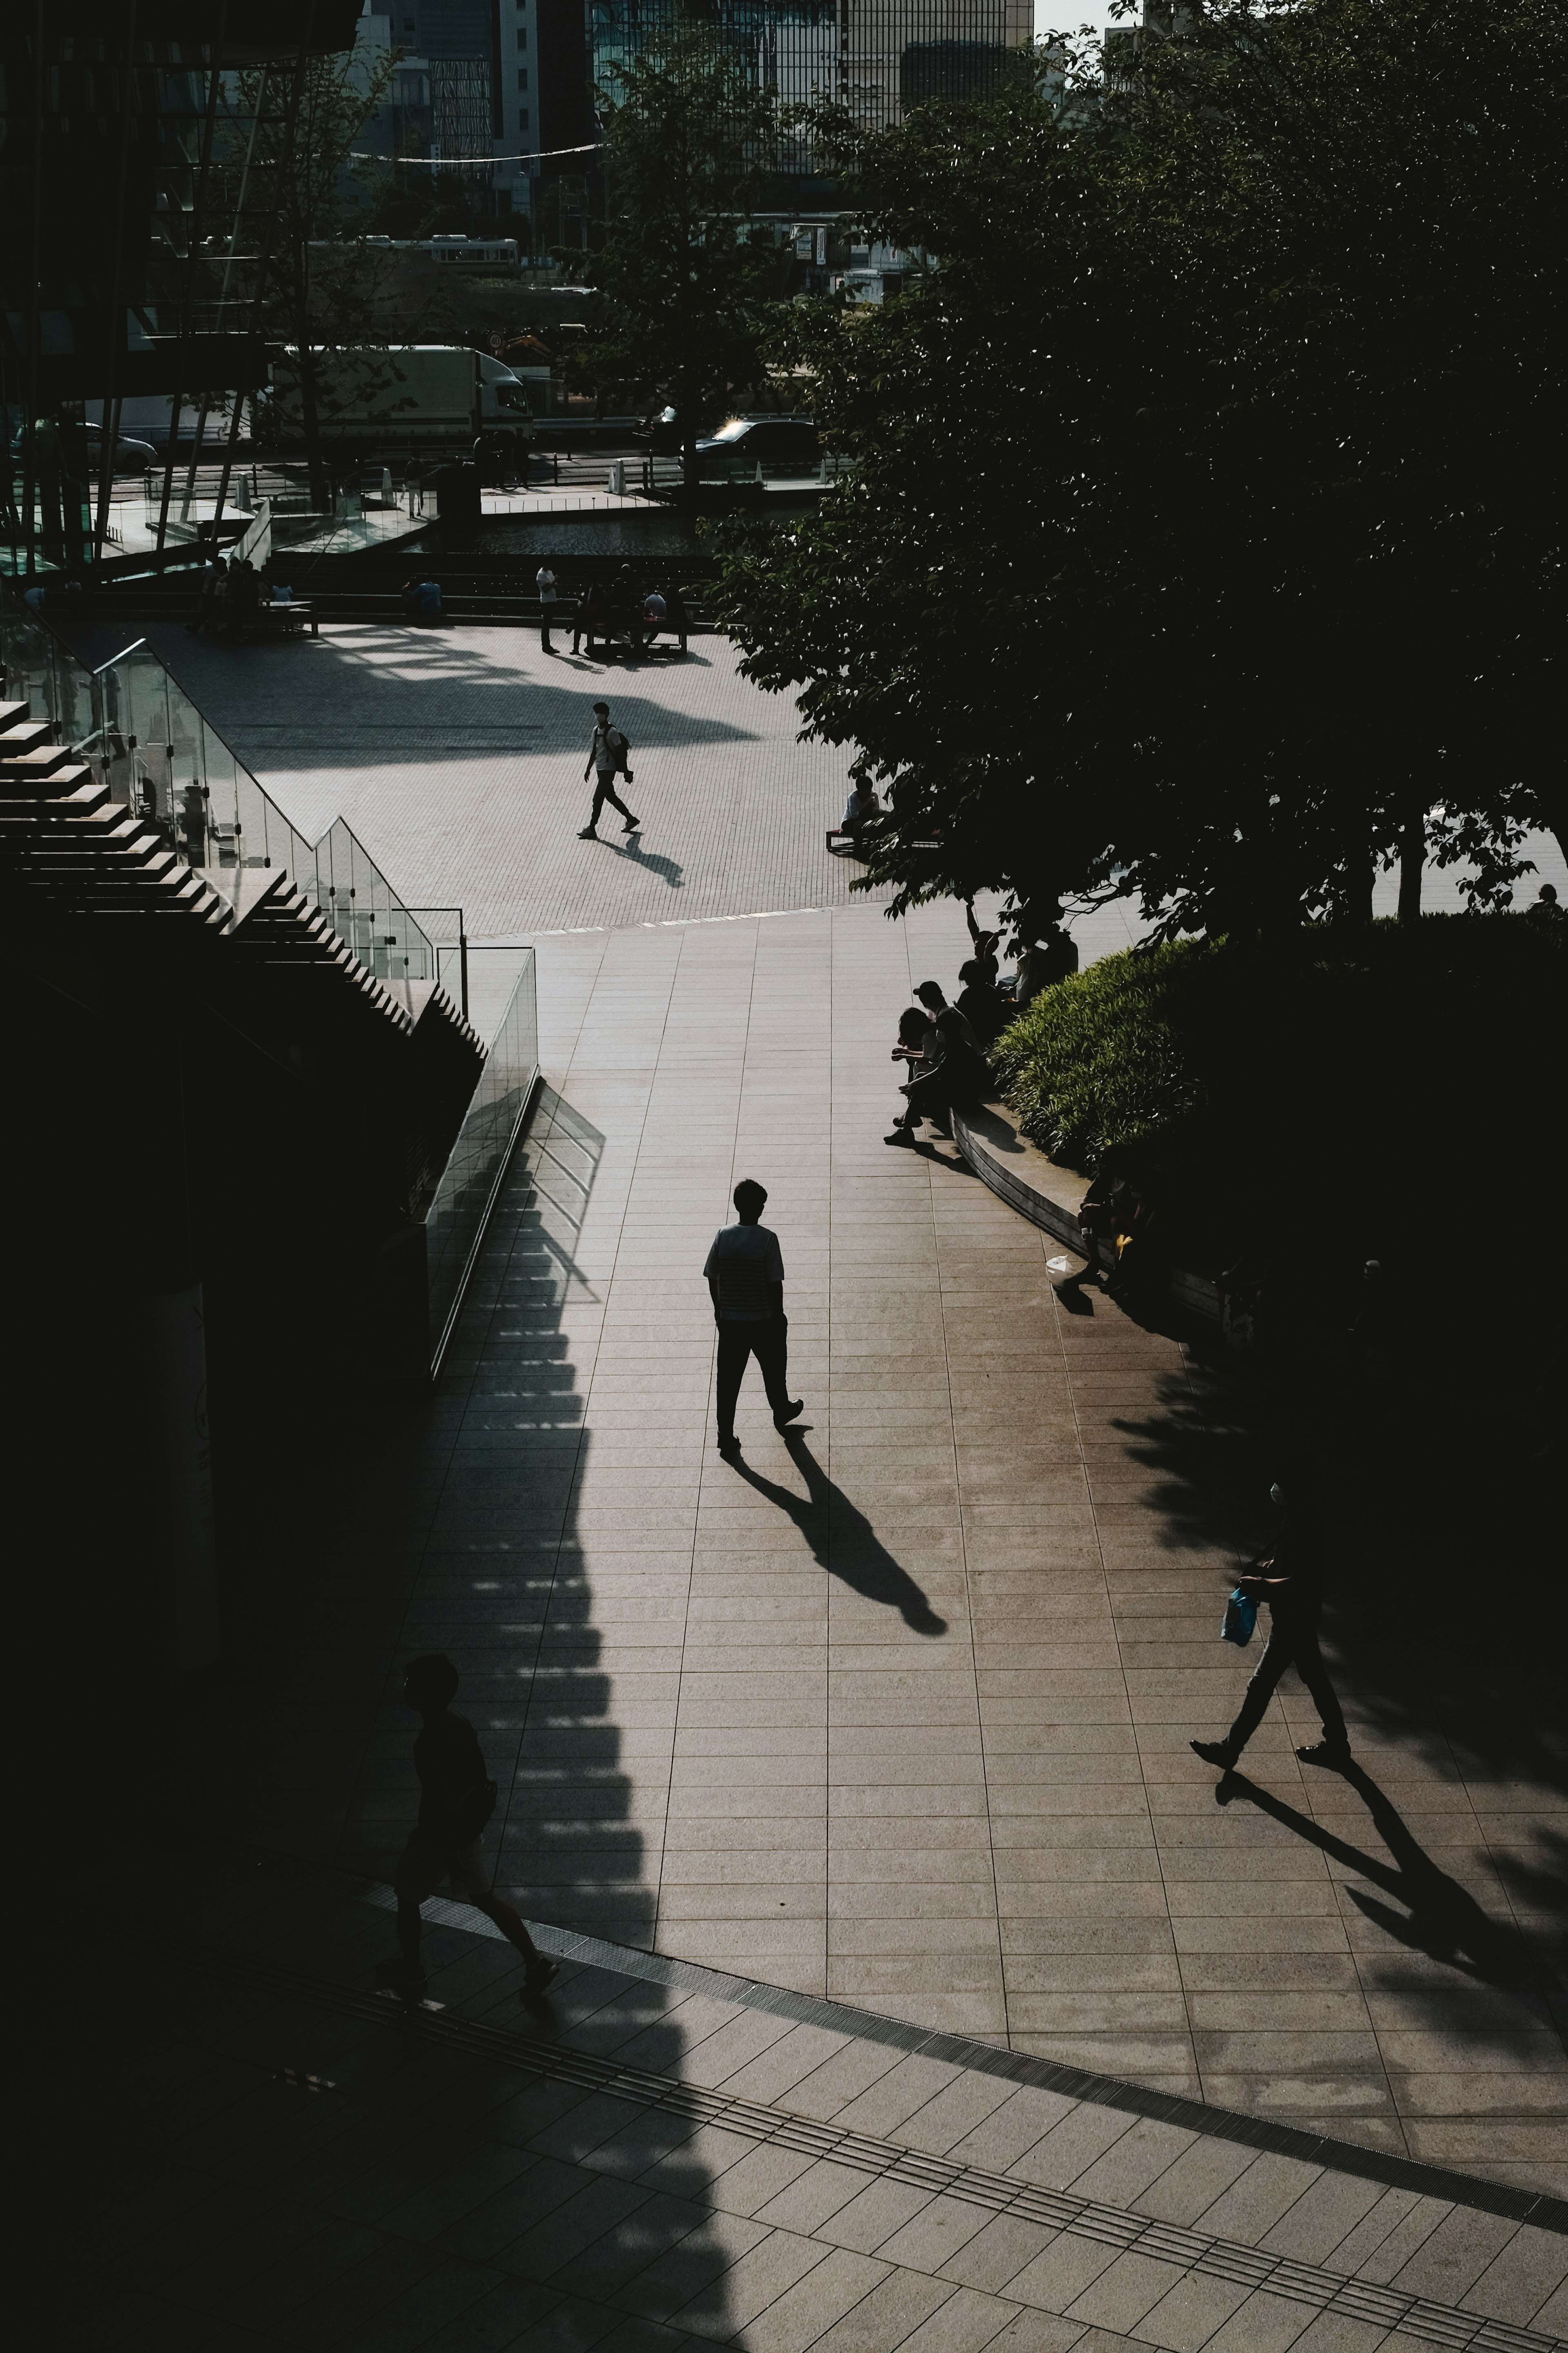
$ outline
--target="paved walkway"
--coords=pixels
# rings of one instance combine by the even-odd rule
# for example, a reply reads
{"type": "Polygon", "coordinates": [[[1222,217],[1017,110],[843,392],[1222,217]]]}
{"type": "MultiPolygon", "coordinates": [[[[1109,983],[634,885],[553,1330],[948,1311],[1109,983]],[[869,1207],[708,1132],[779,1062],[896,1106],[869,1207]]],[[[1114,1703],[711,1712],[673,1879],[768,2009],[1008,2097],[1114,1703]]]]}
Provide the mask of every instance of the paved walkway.
{"type": "MultiPolygon", "coordinates": [[[[825,854],[824,831],[843,814],[847,754],[795,741],[797,718],[789,698],[763,696],[738,675],[734,648],[719,637],[693,638],[687,659],[603,663],[571,656],[569,632],[546,657],[531,629],[329,625],[318,639],[237,648],[193,638],[181,627],[158,626],[150,635],[209,719],[312,839],[342,813],[409,905],[463,905],[472,938],[529,939],[544,931],[847,905],[858,864],[825,854]],[[636,788],[626,794],[644,829],[628,843],[612,812],[602,844],[579,842],[592,797],[582,782],[595,699],[604,697],[631,740],[636,788]]],[[[1079,918],[1074,926],[1085,960],[1129,944],[1142,930],[1131,910],[1116,906],[1079,918]]],[[[1568,879],[1555,844],[1540,836],[1526,846],[1546,879],[1568,895],[1568,879]]],[[[1425,904],[1432,910],[1458,903],[1454,871],[1426,876],[1425,904]]],[[[1379,912],[1393,913],[1398,876],[1379,882],[1379,912]]]]}
{"type": "Polygon", "coordinates": [[[114,2057],[92,2066],[92,2133],[71,2158],[70,2211],[99,2210],[50,2305],[59,2342],[232,2353],[337,2347],[361,2353],[681,2353],[724,2342],[744,2353],[1542,2353],[1568,2323],[1568,2237],[1507,2210],[1521,2203],[1323,2163],[1146,2112],[1110,2085],[1068,2090],[1016,2063],[721,1980],[689,1966],[604,1952],[567,1935],[547,1938],[565,1962],[548,2001],[519,2010],[510,1947],[442,1924],[427,1932],[430,2000],[412,2014],[368,1988],[389,1936],[384,1887],[249,1859],[158,1893],[135,1944],[147,1983],[117,1970],[103,1993],[128,2005],[114,2057]]]}
{"type": "Polygon", "coordinates": [[[895,1097],[888,1046],[912,978],[952,972],[962,923],[944,908],[892,926],[872,910],[581,934],[542,947],[542,1045],[552,1091],[512,1182],[437,1401],[369,1494],[349,1493],[317,1624],[289,1630],[307,1664],[286,1731],[273,1684],[234,1730],[264,1791],[250,1818],[267,1841],[387,1878],[411,1809],[410,1725],[395,1694],[401,1659],[448,1648],[503,1789],[500,1878],[528,1915],[1508,2183],[1563,2188],[1568,2068],[1530,1956],[1549,1936],[1560,1799],[1450,1737],[1433,1709],[1385,1710],[1379,1688],[1341,1671],[1363,1776],[1352,1783],[1298,1766],[1292,1746],[1315,1731],[1303,1693],[1288,1677],[1227,1803],[1186,1743],[1226,1724],[1249,1662],[1216,1640],[1223,1599],[1240,1558],[1261,1540],[1260,1479],[1224,1388],[1183,1348],[1098,1298],[1069,1314],[1047,1264],[1056,1247],[948,1160],[889,1150],[880,1140],[895,1097]],[[737,1464],[712,1449],[710,1317],[699,1268],[739,1175],[763,1179],[788,1271],[793,1383],[809,1409],[787,1445],[748,1388],[737,1464]]]}

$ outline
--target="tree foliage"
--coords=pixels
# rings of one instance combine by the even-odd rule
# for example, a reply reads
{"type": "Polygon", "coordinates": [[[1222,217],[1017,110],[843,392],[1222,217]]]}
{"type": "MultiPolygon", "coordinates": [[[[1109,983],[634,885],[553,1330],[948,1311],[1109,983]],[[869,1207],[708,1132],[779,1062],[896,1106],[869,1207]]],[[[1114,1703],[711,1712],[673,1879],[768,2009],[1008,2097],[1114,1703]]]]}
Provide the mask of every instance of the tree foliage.
{"type": "Polygon", "coordinates": [[[616,71],[616,89],[604,94],[610,200],[607,218],[591,226],[589,248],[559,248],[562,266],[590,273],[607,311],[606,332],[585,342],[573,358],[573,374],[595,393],[637,404],[673,402],[680,421],[688,481],[696,480],[695,440],[728,400],[763,375],[764,327],[777,273],[773,250],[750,239],[752,208],[776,135],[775,101],[752,83],[744,59],[711,31],[689,25],[616,71]]]}
{"type": "Polygon", "coordinates": [[[869,878],[896,881],[900,904],[941,891],[1010,886],[1021,899],[1130,893],[1169,931],[1367,909],[1373,861],[1413,849],[1481,859],[1480,897],[1500,895],[1524,825],[1564,826],[1559,730],[1563,560],[1562,162],[1568,34],[1540,0],[1217,0],[1176,40],[1141,36],[1131,86],[1089,91],[1064,109],[1043,66],[987,103],[924,107],[854,154],[856,212],[889,242],[939,258],[900,299],[868,311],[822,303],[792,318],[791,353],[816,371],[818,419],[858,470],[805,524],[737,536],[727,565],[727,603],[752,678],[798,690],[805,732],[855,749],[891,803],[869,878]]]}

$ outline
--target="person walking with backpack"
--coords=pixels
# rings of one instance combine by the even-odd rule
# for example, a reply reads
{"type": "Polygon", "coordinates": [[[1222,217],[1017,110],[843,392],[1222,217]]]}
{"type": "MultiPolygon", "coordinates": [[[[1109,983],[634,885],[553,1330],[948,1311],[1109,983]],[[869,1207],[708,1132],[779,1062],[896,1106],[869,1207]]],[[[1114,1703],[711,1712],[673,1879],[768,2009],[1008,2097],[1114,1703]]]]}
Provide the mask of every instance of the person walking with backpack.
{"type": "Polygon", "coordinates": [[[489,1891],[490,1872],[482,1855],[483,1833],[496,1805],[497,1785],[488,1778],[478,1737],[471,1724],[450,1709],[460,1681],[456,1668],[444,1654],[427,1654],[412,1660],[405,1674],[404,1702],[420,1715],[424,1727],[415,1740],[414,1757],[421,1791],[418,1820],[399,1862],[395,1878],[399,1955],[377,1968],[377,1981],[410,2001],[422,1998],[426,1981],[420,1959],[421,1905],[446,1880],[455,1898],[486,1914],[521,1954],[526,1964],[522,2000],[541,1995],[558,1973],[559,1965],[539,1951],[515,1908],[489,1891]]]}
{"type": "Polygon", "coordinates": [[[606,800],[623,814],[625,833],[637,831],[639,822],[615,790],[616,776],[622,773],[629,785],[634,780],[627,763],[630,745],[623,732],[610,726],[609,704],[602,702],[595,703],[595,724],[591,742],[589,761],[584,770],[584,782],[592,773],[595,776],[595,791],[588,827],[580,830],[579,839],[597,840],[596,823],[606,800]]]}

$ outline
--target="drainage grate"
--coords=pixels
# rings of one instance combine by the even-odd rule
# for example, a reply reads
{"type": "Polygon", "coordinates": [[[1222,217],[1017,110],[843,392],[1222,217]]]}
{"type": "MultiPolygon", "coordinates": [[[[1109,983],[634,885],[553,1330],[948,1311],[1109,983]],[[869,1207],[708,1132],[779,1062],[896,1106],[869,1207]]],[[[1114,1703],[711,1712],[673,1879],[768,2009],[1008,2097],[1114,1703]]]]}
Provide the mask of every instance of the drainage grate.
{"type": "Polygon", "coordinates": [[[1464,2353],[1556,2353],[1565,2342],[1461,2310],[1040,2186],[959,2166],[927,2154],[522,2034],[513,2033],[427,2006],[389,2008],[387,1997],[268,1961],[208,1949],[182,1954],[180,1960],[253,1990],[422,2036],[510,2067],[821,2159],[1096,2242],[1120,2253],[1134,2251],[1185,2273],[1194,2272],[1365,2322],[1464,2353]]]}

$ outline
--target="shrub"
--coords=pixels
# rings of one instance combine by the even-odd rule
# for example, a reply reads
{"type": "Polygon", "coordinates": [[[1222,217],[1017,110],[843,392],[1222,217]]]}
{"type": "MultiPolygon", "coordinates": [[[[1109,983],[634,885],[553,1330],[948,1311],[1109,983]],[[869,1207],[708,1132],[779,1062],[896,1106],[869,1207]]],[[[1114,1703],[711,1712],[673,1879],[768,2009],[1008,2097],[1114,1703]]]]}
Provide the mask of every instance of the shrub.
{"type": "Polygon", "coordinates": [[[1310,926],[1267,948],[1221,940],[1123,952],[1046,991],[1000,1039],[993,1059],[1022,1131],[1057,1160],[1093,1172],[1110,1150],[1158,1190],[1192,1262],[1213,1265],[1289,1231],[1322,1252],[1451,1248],[1455,1222],[1474,1218],[1508,1167],[1508,1184],[1555,1182],[1556,1081],[1568,967],[1568,923],[1509,916],[1427,916],[1418,925],[1310,926]]]}
{"type": "Polygon", "coordinates": [[[1193,1018],[1194,970],[1226,953],[1207,944],[1179,942],[1152,949],[1121,952],[1042,992],[998,1041],[993,1058],[1005,1093],[1025,1133],[1057,1160],[1089,1170],[1097,1169],[1107,1149],[1149,1135],[1197,1107],[1202,1098],[1202,1021],[1193,1018]]]}

